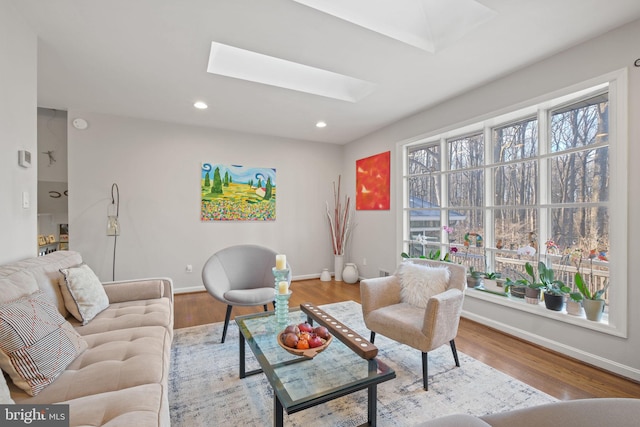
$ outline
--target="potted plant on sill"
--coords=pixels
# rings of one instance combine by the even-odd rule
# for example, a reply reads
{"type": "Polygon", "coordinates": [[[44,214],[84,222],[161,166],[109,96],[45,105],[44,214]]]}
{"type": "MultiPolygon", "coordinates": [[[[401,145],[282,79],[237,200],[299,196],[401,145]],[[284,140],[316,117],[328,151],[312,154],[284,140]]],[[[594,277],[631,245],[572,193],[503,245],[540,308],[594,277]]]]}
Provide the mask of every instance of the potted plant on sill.
{"type": "Polygon", "coordinates": [[[485,272],[480,274],[483,276],[482,282],[485,289],[494,292],[501,293],[505,292],[504,287],[498,284],[497,280],[501,277],[500,273],[490,272],[485,272]]]}
{"type": "Polygon", "coordinates": [[[565,295],[568,295],[572,290],[561,281],[554,278],[554,272],[552,268],[546,266],[543,262],[539,262],[538,266],[539,282],[538,286],[544,293],[544,300],[546,308],[550,310],[561,311],[564,305],[564,301],[565,295]]]}
{"type": "Polygon", "coordinates": [[[525,302],[531,304],[538,304],[540,301],[541,286],[533,267],[529,262],[526,262],[525,269],[527,275],[521,274],[521,278],[514,281],[507,279],[507,287],[522,286],[525,288],[525,302]]]}
{"type": "Polygon", "coordinates": [[[470,267],[469,268],[469,273],[467,277],[467,283],[468,287],[474,288],[479,285],[481,284],[481,280],[483,276],[483,273],[479,271],[475,270],[473,266],[472,266],[470,267]]]}
{"type": "Polygon", "coordinates": [[[525,298],[525,294],[526,292],[527,286],[517,282],[512,281],[510,278],[506,278],[504,285],[504,290],[513,297],[522,299],[525,298]]]}
{"type": "Polygon", "coordinates": [[[608,288],[609,282],[602,288],[592,294],[583,279],[580,273],[576,271],[575,278],[575,284],[579,291],[578,293],[571,293],[572,298],[578,298],[582,297],[582,301],[587,319],[593,321],[600,321],[604,310],[605,302],[602,297],[608,288]]]}
{"type": "Polygon", "coordinates": [[[583,303],[582,305],[583,297],[580,292],[571,292],[567,301],[566,306],[566,310],[568,314],[575,316],[580,317],[584,316],[585,312],[583,308],[583,303]]]}
{"type": "MultiPolygon", "coordinates": [[[[447,262],[452,262],[449,253],[445,252],[444,256],[440,259],[441,253],[440,249],[431,249],[427,255],[422,255],[415,257],[410,256],[408,253],[404,252],[401,253],[401,257],[404,259],[418,258],[419,259],[426,259],[434,261],[447,262]]],[[[457,252],[457,248],[451,248],[452,253],[457,252]]]]}

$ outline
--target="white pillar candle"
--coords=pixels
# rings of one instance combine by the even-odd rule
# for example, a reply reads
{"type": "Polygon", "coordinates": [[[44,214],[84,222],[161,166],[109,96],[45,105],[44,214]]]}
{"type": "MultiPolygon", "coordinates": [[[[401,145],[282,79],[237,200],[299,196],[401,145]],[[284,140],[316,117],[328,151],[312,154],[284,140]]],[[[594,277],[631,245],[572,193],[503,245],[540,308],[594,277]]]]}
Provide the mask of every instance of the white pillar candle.
{"type": "Polygon", "coordinates": [[[286,269],[286,255],[282,254],[278,254],[277,256],[276,254],[276,269],[278,270],[282,270],[286,269]]]}
{"type": "Polygon", "coordinates": [[[280,281],[278,285],[279,293],[280,294],[287,294],[288,292],[288,282],[286,281],[280,281]]]}

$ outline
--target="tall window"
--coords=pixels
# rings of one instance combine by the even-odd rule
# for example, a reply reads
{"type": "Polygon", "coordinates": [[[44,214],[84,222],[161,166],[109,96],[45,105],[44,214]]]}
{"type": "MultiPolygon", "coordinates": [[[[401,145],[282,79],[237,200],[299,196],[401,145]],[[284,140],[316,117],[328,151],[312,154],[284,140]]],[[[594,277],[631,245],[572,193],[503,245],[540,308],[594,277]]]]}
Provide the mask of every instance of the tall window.
{"type": "Polygon", "coordinates": [[[406,146],[404,222],[405,226],[404,247],[410,257],[443,258],[446,253],[451,261],[461,263],[480,271],[500,272],[502,277],[519,278],[527,261],[535,265],[540,260],[555,269],[556,276],[572,287],[575,273],[579,270],[593,291],[609,282],[610,266],[617,261],[610,258],[612,203],[610,193],[611,169],[609,129],[609,83],[573,95],[515,112],[406,146]]]}

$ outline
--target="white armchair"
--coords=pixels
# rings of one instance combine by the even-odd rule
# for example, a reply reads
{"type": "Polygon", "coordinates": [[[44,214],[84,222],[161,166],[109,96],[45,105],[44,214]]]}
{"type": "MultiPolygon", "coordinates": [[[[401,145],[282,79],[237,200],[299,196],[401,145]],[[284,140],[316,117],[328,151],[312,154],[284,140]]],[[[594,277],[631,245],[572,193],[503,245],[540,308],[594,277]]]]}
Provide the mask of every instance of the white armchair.
{"type": "Polygon", "coordinates": [[[405,262],[436,267],[446,267],[449,271],[449,279],[445,291],[429,297],[425,308],[419,307],[404,301],[402,295],[402,284],[398,272],[391,276],[362,280],[360,286],[363,315],[366,326],[371,332],[370,342],[374,342],[377,333],[422,351],[423,387],[428,391],[428,360],[427,353],[447,343],[451,346],[456,365],[460,366],[454,339],[457,334],[466,284],[466,268],[461,265],[421,259],[412,259],[405,262]]]}

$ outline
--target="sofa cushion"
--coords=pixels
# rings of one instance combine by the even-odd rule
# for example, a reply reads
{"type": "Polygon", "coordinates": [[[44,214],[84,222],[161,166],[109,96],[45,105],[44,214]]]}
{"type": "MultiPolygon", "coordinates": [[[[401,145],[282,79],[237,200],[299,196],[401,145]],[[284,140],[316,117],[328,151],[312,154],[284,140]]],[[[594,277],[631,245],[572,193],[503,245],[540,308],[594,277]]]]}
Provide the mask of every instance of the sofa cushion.
{"type": "Polygon", "coordinates": [[[18,403],[41,404],[76,399],[80,397],[115,391],[147,384],[166,384],[170,360],[171,336],[165,328],[160,326],[147,326],[99,333],[83,336],[88,345],[87,350],[74,360],[60,376],[48,387],[35,397],[13,393],[14,400],[18,403]]]}
{"type": "Polygon", "coordinates": [[[127,281],[109,282],[103,283],[104,289],[107,294],[111,304],[115,303],[151,299],[156,299],[164,297],[172,298],[171,292],[164,291],[171,291],[171,286],[168,279],[158,278],[151,278],[149,279],[140,279],[127,281]]]}
{"type": "Polygon", "coordinates": [[[397,274],[399,276],[401,285],[401,301],[422,308],[426,308],[428,301],[432,296],[446,291],[449,282],[450,272],[447,267],[434,267],[426,265],[420,265],[409,262],[404,262],[399,266],[397,274]]]}
{"type": "Polygon", "coordinates": [[[377,309],[369,313],[367,320],[368,327],[381,335],[389,337],[393,336],[396,341],[406,344],[422,351],[429,351],[430,342],[426,340],[422,329],[424,321],[425,313],[424,309],[419,308],[407,303],[399,303],[377,309]],[[397,321],[402,318],[402,322],[397,321]]]}
{"type": "Polygon", "coordinates": [[[87,396],[58,403],[70,405],[69,427],[83,426],[124,427],[154,427],[163,426],[170,427],[169,412],[163,408],[168,405],[166,392],[161,384],[147,384],[129,388],[87,396]]]}
{"type": "Polygon", "coordinates": [[[0,295],[0,302],[8,302],[33,293],[39,290],[38,285],[33,276],[26,271],[7,268],[0,268],[0,295]]]}
{"type": "Polygon", "coordinates": [[[14,383],[30,395],[36,395],[57,378],[74,359],[87,348],[87,343],[59,313],[55,304],[41,290],[13,301],[0,304],[0,367],[10,375],[14,383]]]}
{"type": "Polygon", "coordinates": [[[63,268],[59,270],[62,274],[60,281],[60,286],[65,305],[68,311],[78,320],[85,325],[99,313],[109,306],[109,300],[102,284],[98,278],[88,265],[84,264],[75,267],[63,268]]]}
{"type": "Polygon", "coordinates": [[[70,322],[82,336],[86,335],[123,329],[134,328],[145,326],[163,326],[173,335],[173,315],[172,304],[168,298],[158,298],[160,299],[140,300],[117,303],[113,303],[105,310],[100,313],[90,322],[84,326],[71,318],[70,322]]]}
{"type": "Polygon", "coordinates": [[[72,251],[57,251],[47,255],[29,258],[0,266],[0,287],[2,291],[0,295],[0,302],[5,302],[41,290],[56,302],[59,312],[65,317],[69,314],[65,307],[59,284],[61,274],[59,269],[82,264],[82,259],[79,253],[72,251]]]}

